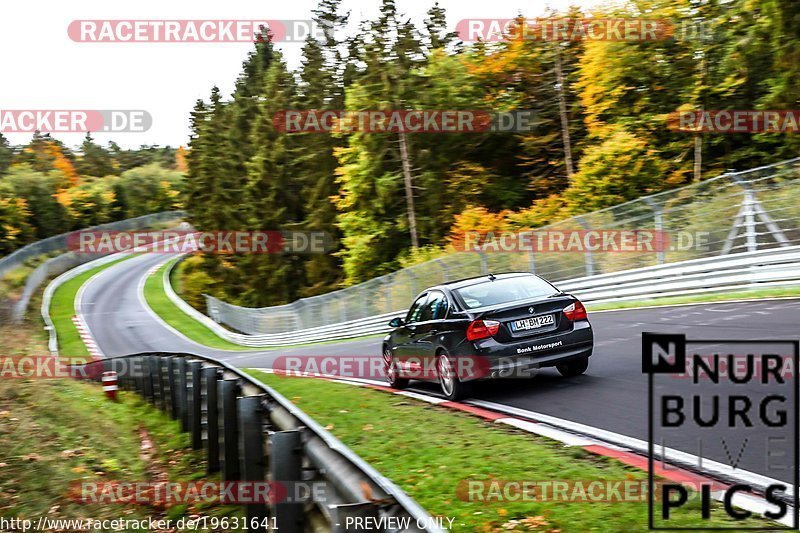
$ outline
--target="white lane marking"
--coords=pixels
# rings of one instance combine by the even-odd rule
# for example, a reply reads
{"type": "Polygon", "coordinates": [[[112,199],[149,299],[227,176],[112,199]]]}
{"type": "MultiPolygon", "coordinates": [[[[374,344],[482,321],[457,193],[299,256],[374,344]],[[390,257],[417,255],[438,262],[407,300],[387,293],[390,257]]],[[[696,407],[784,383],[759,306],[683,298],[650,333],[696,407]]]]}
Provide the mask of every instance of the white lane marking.
{"type": "Polygon", "coordinates": [[[568,446],[588,446],[602,444],[598,441],[576,435],[545,424],[541,424],[515,418],[502,418],[495,421],[495,422],[509,425],[523,430],[527,432],[546,437],[560,442],[568,446]]]}
{"type": "MultiPolygon", "coordinates": [[[[410,391],[398,391],[394,393],[396,394],[416,399],[425,402],[433,404],[440,404],[446,402],[447,400],[440,398],[426,395],[410,391]]],[[[387,384],[382,384],[385,386],[387,384]]]]}

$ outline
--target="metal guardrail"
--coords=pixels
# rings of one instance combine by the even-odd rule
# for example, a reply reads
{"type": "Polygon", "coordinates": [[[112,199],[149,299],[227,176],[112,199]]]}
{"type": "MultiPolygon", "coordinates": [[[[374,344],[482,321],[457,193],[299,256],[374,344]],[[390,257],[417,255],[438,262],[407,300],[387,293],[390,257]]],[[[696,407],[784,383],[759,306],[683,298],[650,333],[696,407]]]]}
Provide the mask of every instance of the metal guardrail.
{"type": "MultiPolygon", "coordinates": [[[[800,285],[800,245],[721,256],[716,256],[613,273],[577,278],[555,283],[560,289],[573,294],[586,303],[596,304],[708,293],[770,288],[800,285]]],[[[170,300],[192,317],[205,325],[220,337],[234,343],[251,347],[282,346],[329,340],[343,339],[391,331],[388,322],[396,316],[405,316],[406,310],[308,329],[302,329],[287,333],[248,335],[230,331],[190,306],[177,295],[170,285],[169,268],[164,273],[164,287],[170,300]]]]}
{"type": "Polygon", "coordinates": [[[323,482],[322,501],[304,502],[285,501],[246,505],[246,519],[251,531],[266,531],[264,518],[270,517],[280,532],[332,531],[338,533],[346,531],[347,517],[396,518],[373,524],[408,524],[401,529],[382,529],[377,526],[370,530],[391,533],[398,531],[444,533],[435,520],[416,502],[278,392],[262,382],[222,361],[192,354],[144,353],[106,359],[91,364],[103,366],[103,371],[116,370],[121,388],[138,392],[148,401],[166,411],[190,434],[193,449],[206,451],[208,473],[221,472],[222,481],[268,481],[289,485],[293,482],[310,484],[323,482]]]}
{"type": "MultiPolygon", "coordinates": [[[[44,281],[54,275],[58,275],[78,266],[91,261],[106,254],[78,254],[67,252],[42,262],[26,279],[25,285],[19,299],[7,305],[11,310],[9,319],[15,322],[21,320],[25,313],[32,297],[44,281]]],[[[0,280],[12,270],[21,266],[28,260],[57,251],[64,251],[67,247],[67,237],[70,233],[65,233],[32,243],[0,259],[0,280]]],[[[151,214],[88,228],[82,231],[127,231],[148,228],[156,224],[178,221],[185,216],[181,210],[151,214]]]]}
{"type": "Polygon", "coordinates": [[[676,246],[666,250],[620,253],[612,251],[509,253],[460,252],[448,255],[324,295],[301,299],[286,305],[263,308],[248,308],[230,304],[210,296],[206,297],[207,313],[216,321],[238,331],[252,335],[277,334],[360,320],[375,316],[401,312],[409,307],[415,295],[426,287],[447,281],[495,272],[532,271],[555,283],[633,269],[703,258],[710,258],[800,244],[800,158],[741,172],[729,172],[702,182],[652,195],[541,227],[537,231],[608,230],[652,230],[665,232],[676,246]],[[708,240],[699,246],[696,240],[689,245],[688,239],[702,232],[708,240]]]}

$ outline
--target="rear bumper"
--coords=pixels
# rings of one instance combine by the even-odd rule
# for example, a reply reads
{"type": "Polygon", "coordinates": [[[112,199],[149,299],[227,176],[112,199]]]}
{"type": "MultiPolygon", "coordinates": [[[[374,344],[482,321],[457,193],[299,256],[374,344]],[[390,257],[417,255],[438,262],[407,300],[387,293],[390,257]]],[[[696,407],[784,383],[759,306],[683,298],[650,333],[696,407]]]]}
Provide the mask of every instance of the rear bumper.
{"type": "MultiPolygon", "coordinates": [[[[465,342],[453,356],[479,356],[485,359],[488,372],[482,377],[473,379],[521,378],[532,377],[539,368],[557,365],[581,358],[591,356],[593,349],[593,333],[589,321],[581,321],[575,323],[572,331],[557,333],[511,343],[500,343],[493,339],[485,339],[474,344],[465,342]]],[[[468,377],[462,375],[462,380],[471,381],[468,377]]]]}

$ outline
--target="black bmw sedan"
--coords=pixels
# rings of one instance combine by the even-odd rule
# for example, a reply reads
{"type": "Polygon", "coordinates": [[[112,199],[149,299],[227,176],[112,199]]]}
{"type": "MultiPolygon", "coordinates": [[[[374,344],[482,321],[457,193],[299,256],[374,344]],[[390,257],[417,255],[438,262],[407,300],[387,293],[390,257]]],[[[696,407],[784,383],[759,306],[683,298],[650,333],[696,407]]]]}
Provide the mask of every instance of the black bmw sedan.
{"type": "Polygon", "coordinates": [[[532,377],[540,367],[555,366],[564,377],[576,376],[585,373],[593,348],[593,334],[584,305],[574,296],[562,292],[540,277],[529,273],[508,273],[461,280],[428,288],[416,298],[405,318],[394,318],[389,325],[395,329],[383,340],[383,357],[387,379],[393,388],[404,388],[413,379],[438,381],[445,396],[451,400],[458,400],[468,394],[471,386],[476,380],[512,377],[532,377]]]}

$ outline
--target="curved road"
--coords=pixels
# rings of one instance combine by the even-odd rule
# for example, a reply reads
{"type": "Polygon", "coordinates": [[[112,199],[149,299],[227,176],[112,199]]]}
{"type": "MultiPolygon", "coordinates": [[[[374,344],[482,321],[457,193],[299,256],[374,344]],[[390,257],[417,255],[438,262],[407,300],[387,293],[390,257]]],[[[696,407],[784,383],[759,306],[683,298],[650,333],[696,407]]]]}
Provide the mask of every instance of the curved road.
{"type": "MultiPolygon", "coordinates": [[[[595,332],[596,346],[587,375],[566,379],[549,369],[542,371],[535,379],[482,383],[473,394],[475,398],[533,411],[600,428],[643,440],[647,440],[647,380],[641,371],[641,332],[686,333],[688,339],[797,339],[800,320],[800,299],[722,303],[589,313],[595,332]]],[[[179,336],[152,317],[139,298],[138,287],[149,271],[166,258],[162,255],[150,254],[126,260],[105,270],[86,285],[82,301],[82,312],[101,350],[108,356],[149,351],[189,352],[216,357],[240,367],[269,367],[278,355],[379,355],[381,339],[377,338],[306,347],[243,352],[219,350],[202,346],[179,336]]],[[[740,453],[740,468],[786,481],[792,481],[792,469],[775,469],[767,466],[767,439],[750,439],[745,443],[737,431],[720,431],[720,443],[707,443],[699,454],[696,434],[688,430],[671,432],[665,445],[727,464],[740,453]]],[[[418,390],[436,392],[436,385],[418,382],[413,386],[418,390]]],[[[673,379],[676,388],[687,386],[686,380],[673,379]]],[[[769,436],[790,437],[778,433],[769,436]]]]}

